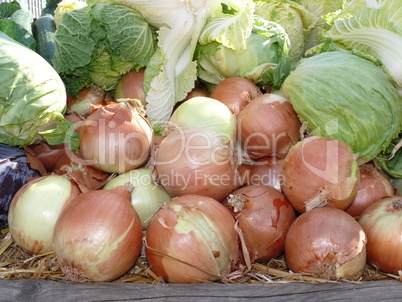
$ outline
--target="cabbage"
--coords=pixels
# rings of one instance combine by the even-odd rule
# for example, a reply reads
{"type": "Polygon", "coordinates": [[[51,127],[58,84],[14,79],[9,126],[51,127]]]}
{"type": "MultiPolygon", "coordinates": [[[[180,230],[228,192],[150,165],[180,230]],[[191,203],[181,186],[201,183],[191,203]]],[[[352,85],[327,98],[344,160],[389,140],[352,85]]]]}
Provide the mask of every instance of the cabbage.
{"type": "Polygon", "coordinates": [[[62,18],[63,15],[67,12],[68,12],[85,7],[88,3],[76,0],[64,0],[57,4],[57,6],[54,11],[54,20],[56,27],[61,22],[62,18]]]}
{"type": "Polygon", "coordinates": [[[255,0],[256,5],[255,10],[255,14],[260,16],[267,20],[275,22],[283,26],[287,33],[290,41],[290,45],[289,54],[291,62],[297,62],[303,54],[305,41],[309,33],[314,27],[318,21],[318,17],[308,11],[301,5],[293,1],[285,0],[277,0],[271,1],[255,0]]]}
{"type": "Polygon", "coordinates": [[[83,8],[64,13],[62,20],[58,26],[55,35],[55,53],[52,61],[54,67],[66,83],[68,91],[74,95],[82,88],[94,84],[106,91],[112,91],[122,75],[134,69],[140,69],[146,65],[155,51],[156,44],[154,34],[150,26],[137,11],[122,5],[111,3],[94,3],[83,8]]]}
{"type": "Polygon", "coordinates": [[[390,77],[379,67],[370,61],[346,51],[336,51],[332,52],[326,52],[301,60],[300,63],[284,82],[282,88],[282,92],[291,102],[301,121],[307,124],[311,133],[315,135],[329,137],[343,141],[350,145],[360,158],[359,162],[365,162],[374,159],[379,152],[385,150],[393,139],[397,137],[402,125],[402,99],[398,94],[390,77]]]}
{"type": "Polygon", "coordinates": [[[216,85],[225,78],[234,77],[243,77],[259,85],[273,86],[278,89],[290,71],[289,46],[289,40],[286,32],[282,26],[275,22],[268,21],[256,15],[255,17],[251,34],[246,41],[246,49],[240,52],[238,52],[215,41],[205,45],[197,45],[195,56],[198,63],[198,77],[207,84],[216,85]]]}
{"type": "Polygon", "coordinates": [[[61,118],[66,108],[66,93],[64,84],[59,76],[49,63],[44,59],[40,55],[15,41],[3,33],[0,34],[0,142],[12,146],[24,147],[37,141],[40,137],[38,133],[44,127],[52,121],[61,118]]]}

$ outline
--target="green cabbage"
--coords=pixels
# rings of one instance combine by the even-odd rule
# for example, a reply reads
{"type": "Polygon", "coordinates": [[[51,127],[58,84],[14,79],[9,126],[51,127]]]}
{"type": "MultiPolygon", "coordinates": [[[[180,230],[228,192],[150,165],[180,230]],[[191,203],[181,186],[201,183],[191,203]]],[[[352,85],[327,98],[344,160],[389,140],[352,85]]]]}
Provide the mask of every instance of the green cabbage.
{"type": "Polygon", "coordinates": [[[49,63],[44,59],[40,55],[15,41],[3,33],[0,34],[0,142],[12,146],[17,146],[22,147],[36,142],[40,137],[38,133],[48,124],[57,119],[61,118],[66,108],[66,93],[64,84],[59,76],[49,63]]]}
{"type": "Polygon", "coordinates": [[[149,25],[137,11],[126,6],[113,3],[94,3],[83,8],[65,13],[55,33],[55,53],[52,61],[54,67],[65,81],[69,92],[74,95],[83,87],[94,84],[106,91],[112,91],[122,75],[134,69],[140,69],[146,65],[155,51],[156,43],[154,32],[149,25]]]}
{"type": "Polygon", "coordinates": [[[289,40],[285,29],[276,22],[268,21],[256,15],[255,17],[251,34],[246,41],[246,49],[240,52],[237,52],[215,41],[205,45],[198,44],[196,49],[195,56],[198,63],[198,77],[207,84],[216,85],[225,78],[234,77],[243,77],[259,85],[271,86],[278,89],[290,71],[289,46],[289,40]]]}
{"type": "Polygon", "coordinates": [[[284,82],[282,88],[283,93],[291,102],[301,121],[307,124],[312,134],[322,136],[329,137],[343,141],[350,145],[360,158],[360,163],[374,159],[379,152],[386,149],[392,140],[397,137],[402,125],[402,100],[394,86],[391,78],[379,67],[370,61],[345,51],[334,51],[332,52],[325,52],[300,61],[300,63],[284,82]]]}

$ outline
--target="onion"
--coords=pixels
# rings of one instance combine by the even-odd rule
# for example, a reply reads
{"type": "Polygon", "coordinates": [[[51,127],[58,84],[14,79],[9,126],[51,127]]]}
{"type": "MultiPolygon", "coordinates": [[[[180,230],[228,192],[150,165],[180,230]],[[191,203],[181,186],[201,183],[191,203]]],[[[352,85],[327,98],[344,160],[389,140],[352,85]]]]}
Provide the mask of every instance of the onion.
{"type": "Polygon", "coordinates": [[[256,159],[267,156],[275,156],[284,157],[292,146],[298,142],[301,124],[289,100],[279,95],[266,93],[256,98],[243,109],[238,116],[238,139],[242,148],[248,153],[250,157],[256,159]]]}
{"type": "Polygon", "coordinates": [[[74,183],[65,177],[56,175],[47,175],[29,181],[17,191],[10,205],[8,216],[8,220],[11,236],[16,243],[21,249],[30,254],[36,254],[45,253],[53,251],[52,240],[53,232],[56,221],[66,204],[79,195],[80,191],[74,183]]]}
{"type": "Polygon", "coordinates": [[[357,193],[359,182],[359,168],[354,154],[350,146],[343,142],[331,138],[311,136],[304,139],[291,148],[283,163],[282,170],[283,181],[281,187],[282,191],[287,198],[298,212],[302,213],[316,207],[327,206],[338,208],[344,210],[352,203],[357,193]]]}
{"type": "Polygon", "coordinates": [[[402,256],[401,252],[402,246],[402,196],[391,196],[380,199],[368,207],[362,214],[358,221],[367,235],[367,260],[369,264],[384,272],[398,274],[402,269],[402,256]]]}
{"type": "Polygon", "coordinates": [[[67,152],[59,158],[54,168],[54,172],[60,175],[67,174],[69,178],[74,180],[83,192],[90,190],[95,190],[100,188],[104,186],[111,176],[111,174],[100,170],[88,164],[83,158],[81,152],[76,153],[75,151],[67,150],[67,152]]]}
{"type": "Polygon", "coordinates": [[[160,208],[148,226],[146,233],[146,258],[152,271],[162,278],[166,282],[194,283],[192,282],[224,280],[238,262],[239,254],[238,236],[235,230],[235,221],[229,210],[217,201],[208,197],[197,195],[185,195],[174,199],[160,208]]]}
{"type": "Polygon", "coordinates": [[[345,212],[339,209],[327,207],[313,209],[298,216],[289,229],[285,241],[285,256],[287,265],[290,270],[296,273],[308,274],[314,277],[332,280],[348,279],[355,280],[359,278],[362,274],[366,264],[366,246],[367,238],[362,228],[356,220],[351,216],[345,212]]]}
{"type": "Polygon", "coordinates": [[[34,145],[31,145],[30,148],[43,165],[45,168],[47,172],[52,172],[54,170],[57,163],[60,159],[62,157],[66,154],[66,145],[64,144],[54,145],[50,145],[46,142],[42,142],[42,143],[34,145]]]}
{"type": "Polygon", "coordinates": [[[86,118],[85,122],[80,128],[80,150],[84,159],[90,164],[102,171],[112,173],[122,173],[139,167],[146,163],[150,155],[152,143],[152,128],[146,119],[133,107],[131,102],[127,101],[123,101],[119,103],[112,102],[100,108],[99,108],[86,118]]]}
{"type": "Polygon", "coordinates": [[[131,202],[138,214],[140,218],[143,229],[145,229],[148,225],[153,216],[162,205],[171,201],[171,196],[166,192],[164,188],[156,184],[153,179],[151,170],[148,168],[139,168],[121,174],[107,182],[103,189],[108,190],[130,183],[133,187],[131,194],[131,202]]]}
{"type": "Polygon", "coordinates": [[[193,97],[180,105],[173,113],[165,130],[167,134],[171,131],[178,127],[188,128],[189,127],[198,127],[211,130],[215,132],[225,140],[233,142],[236,140],[236,131],[237,123],[235,115],[222,103],[214,99],[207,97],[193,97]]]}
{"type": "Polygon", "coordinates": [[[155,165],[155,170],[158,181],[172,197],[190,194],[197,194],[207,196],[220,201],[224,198],[234,189],[236,169],[235,158],[232,147],[226,143],[215,133],[207,129],[195,128],[188,128],[184,129],[177,129],[167,135],[160,145],[156,152],[155,165]]]}
{"type": "Polygon", "coordinates": [[[146,104],[146,95],[143,84],[144,82],[144,75],[145,69],[140,69],[138,70],[133,70],[123,75],[117,83],[114,95],[114,100],[116,101],[121,98],[126,98],[135,99],[139,100],[144,107],[146,104]]]}
{"type": "Polygon", "coordinates": [[[360,178],[358,190],[357,194],[355,198],[352,203],[345,211],[355,218],[360,216],[365,209],[376,201],[384,197],[396,195],[394,193],[394,189],[389,179],[372,163],[366,163],[359,166],[360,173],[360,178]]]}
{"type": "Polygon", "coordinates": [[[271,157],[264,157],[257,160],[251,167],[248,179],[248,185],[255,185],[260,184],[270,186],[280,191],[281,191],[281,186],[283,182],[283,177],[281,173],[284,160],[283,158],[271,157]]]}
{"type": "Polygon", "coordinates": [[[70,95],[68,96],[67,101],[67,113],[75,112],[85,117],[92,113],[95,109],[100,107],[105,104],[104,98],[105,100],[105,92],[99,87],[95,85],[90,86],[92,87],[85,87],[81,89],[78,93],[78,97],[76,98],[70,95]]]}
{"type": "Polygon", "coordinates": [[[222,203],[231,210],[232,214],[238,222],[238,226],[242,232],[250,257],[250,261],[266,261],[279,256],[284,252],[284,248],[286,235],[290,226],[297,217],[293,208],[282,193],[272,187],[261,185],[249,185],[236,190],[229,195],[222,203]]]}
{"type": "Polygon", "coordinates": [[[224,79],[215,86],[210,93],[210,97],[220,101],[223,103],[237,116],[244,108],[249,103],[254,99],[263,94],[259,87],[249,80],[241,77],[231,77],[224,79]]]}
{"type": "Polygon", "coordinates": [[[123,275],[133,266],[139,255],[142,244],[142,230],[140,220],[134,208],[130,203],[128,191],[119,193],[125,187],[118,187],[112,190],[97,190],[84,193],[69,203],[60,216],[55,225],[53,238],[54,250],[59,264],[67,280],[80,282],[89,281],[111,281],[123,275]]]}

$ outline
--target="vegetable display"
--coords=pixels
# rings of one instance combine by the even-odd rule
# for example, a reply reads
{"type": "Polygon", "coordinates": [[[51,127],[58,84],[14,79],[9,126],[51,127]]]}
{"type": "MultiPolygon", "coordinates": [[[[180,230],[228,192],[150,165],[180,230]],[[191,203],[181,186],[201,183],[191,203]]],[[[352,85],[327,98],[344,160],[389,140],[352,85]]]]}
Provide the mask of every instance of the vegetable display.
{"type": "Polygon", "coordinates": [[[157,1],[135,0],[48,0],[40,15],[33,18],[16,1],[0,5],[0,202],[2,275],[9,279],[29,275],[36,279],[53,279],[77,282],[121,282],[208,283],[267,282],[287,280],[331,282],[389,278],[400,279],[402,269],[400,256],[402,159],[402,94],[400,78],[402,7],[396,0],[272,0],[175,0],[157,1]]]}

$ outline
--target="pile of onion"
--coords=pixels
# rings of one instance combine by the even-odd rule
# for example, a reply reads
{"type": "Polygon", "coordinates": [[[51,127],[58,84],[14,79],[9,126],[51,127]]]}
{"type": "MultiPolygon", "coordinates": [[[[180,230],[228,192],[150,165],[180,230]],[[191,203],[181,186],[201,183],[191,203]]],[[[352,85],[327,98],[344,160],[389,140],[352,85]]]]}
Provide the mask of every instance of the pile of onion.
{"type": "Polygon", "coordinates": [[[238,139],[242,147],[250,157],[256,159],[267,156],[273,156],[284,157],[292,146],[299,141],[299,135],[301,124],[289,100],[281,96],[274,94],[265,93],[256,98],[243,109],[238,116],[238,124],[237,129],[238,135],[238,139]]]}
{"type": "Polygon", "coordinates": [[[395,195],[393,186],[390,180],[371,162],[365,163],[359,166],[360,174],[360,178],[358,190],[357,194],[351,205],[345,210],[349,214],[354,217],[359,217],[366,208],[378,200],[385,197],[395,195]]]}
{"type": "Polygon", "coordinates": [[[292,272],[306,274],[315,277],[330,280],[339,280],[343,279],[354,280],[358,279],[362,274],[366,265],[366,245],[367,239],[364,230],[354,218],[342,210],[328,207],[323,207],[311,210],[300,215],[293,223],[288,231],[285,242],[285,255],[287,266],[292,272]]]}
{"type": "Polygon", "coordinates": [[[327,206],[338,208],[344,210],[352,203],[357,193],[359,182],[359,169],[355,154],[349,145],[341,141],[325,137],[310,136],[304,139],[291,148],[283,163],[282,170],[283,181],[281,187],[282,191],[287,198],[296,210],[300,213],[310,210],[316,207],[327,206]]]}
{"type": "Polygon", "coordinates": [[[402,196],[390,196],[376,201],[365,210],[358,221],[367,235],[367,259],[368,263],[382,271],[388,273],[398,274],[402,269],[402,235],[402,196]]]}
{"type": "Polygon", "coordinates": [[[246,247],[251,261],[266,261],[279,256],[284,252],[285,240],[288,229],[296,218],[295,212],[293,208],[282,193],[272,187],[263,185],[250,185],[238,189],[233,192],[222,202],[231,212],[237,221],[245,242],[246,247]]]}
{"type": "Polygon", "coordinates": [[[150,156],[152,144],[152,137],[153,135],[151,126],[142,114],[142,106],[133,100],[120,100],[120,103],[111,102],[96,110],[88,116],[82,126],[80,126],[80,151],[85,161],[102,171],[110,173],[122,173],[139,167],[145,164],[150,156]]]}
{"type": "Polygon", "coordinates": [[[174,199],[169,203],[161,207],[148,226],[146,233],[146,257],[152,271],[166,282],[189,283],[208,281],[224,280],[237,264],[239,256],[239,248],[238,237],[235,227],[235,221],[229,210],[216,200],[208,197],[197,195],[185,195],[174,199]]]}
{"type": "Polygon", "coordinates": [[[215,86],[210,93],[210,97],[220,101],[228,107],[236,116],[254,99],[262,95],[261,89],[248,79],[240,77],[232,77],[224,79],[215,86]]]}
{"type": "Polygon", "coordinates": [[[75,183],[63,176],[53,175],[40,176],[29,181],[18,190],[11,202],[8,214],[8,222],[11,236],[16,243],[21,249],[30,254],[36,254],[45,253],[53,251],[53,242],[52,240],[55,224],[61,213],[67,204],[81,194],[75,183]]]}
{"type": "Polygon", "coordinates": [[[166,136],[157,149],[154,166],[158,181],[172,197],[190,194],[197,194],[207,196],[220,201],[224,198],[234,189],[236,174],[236,160],[231,145],[224,141],[221,137],[211,130],[200,128],[178,128],[166,136]]]}
{"type": "Polygon", "coordinates": [[[145,229],[148,225],[153,216],[162,205],[171,201],[171,196],[167,193],[165,189],[154,182],[151,169],[147,168],[138,168],[133,170],[123,173],[109,180],[102,189],[106,190],[110,190],[119,186],[123,186],[128,183],[132,186],[131,197],[131,202],[140,218],[143,229],[145,229]]]}
{"type": "Polygon", "coordinates": [[[142,229],[140,220],[134,208],[130,202],[129,192],[124,186],[109,190],[100,190],[90,191],[82,194],[70,202],[60,215],[54,228],[53,244],[57,260],[67,280],[79,282],[94,281],[111,281],[123,275],[133,266],[139,255],[142,244],[142,229]]]}

